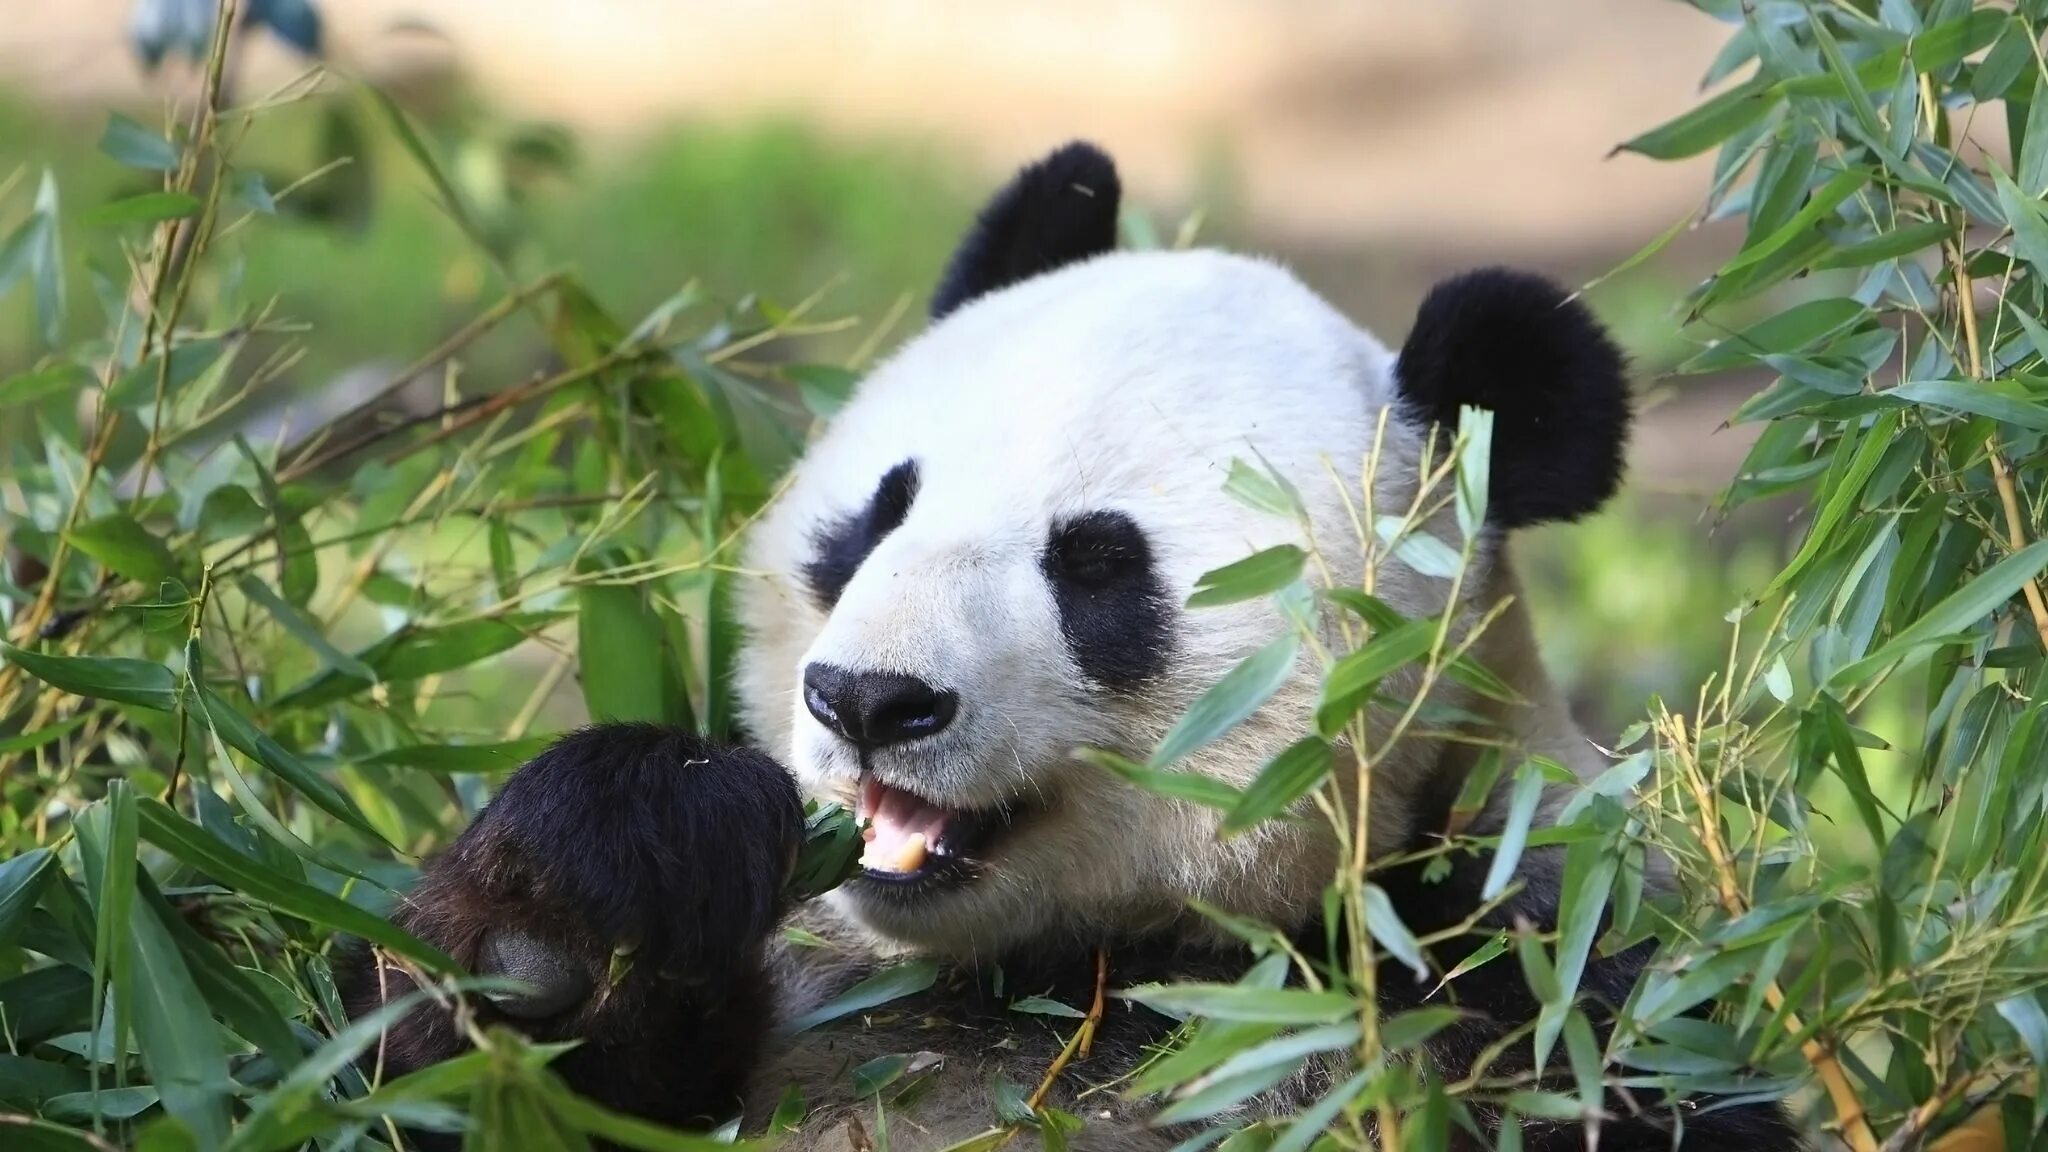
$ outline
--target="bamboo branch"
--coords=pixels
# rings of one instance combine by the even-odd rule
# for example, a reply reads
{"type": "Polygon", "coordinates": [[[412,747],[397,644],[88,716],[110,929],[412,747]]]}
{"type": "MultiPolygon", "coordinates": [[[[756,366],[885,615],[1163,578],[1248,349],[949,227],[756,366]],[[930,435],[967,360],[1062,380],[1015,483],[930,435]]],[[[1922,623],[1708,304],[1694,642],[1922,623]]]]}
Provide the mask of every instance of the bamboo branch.
{"type": "MultiPolygon", "coordinates": [[[[1947,249],[1956,285],[1957,306],[1965,338],[1969,371],[1972,378],[1981,380],[1984,376],[1981,343],[1974,302],[1974,285],[1959,243],[1947,249]]],[[[2017,552],[2026,546],[2027,539],[2016,486],[2009,464],[2005,461],[1994,432],[1985,445],[2005,518],[2008,552],[2017,552]]],[[[2044,599],[2038,580],[2030,578],[2022,587],[2038,634],[2044,646],[2048,649],[2048,599],[2044,599]]]]}
{"type": "MultiPolygon", "coordinates": [[[[1730,917],[1738,917],[1749,911],[1747,900],[1738,883],[1733,861],[1721,839],[1717,806],[1692,753],[1682,716],[1670,715],[1667,734],[1700,811],[1698,831],[1714,870],[1719,901],[1730,917]]],[[[1867,1122],[1865,1110],[1849,1077],[1834,1053],[1833,1041],[1818,1031],[1801,1043],[1802,1051],[1824,1085],[1837,1118],[1842,1138],[1856,1152],[1879,1152],[1879,1146],[1867,1122]]],[[[1787,998],[1775,978],[1764,989],[1766,1001],[1773,1012],[1782,1012],[1788,1033],[1797,1035],[1804,1027],[1795,1011],[1787,1007],[1787,998]]]]}

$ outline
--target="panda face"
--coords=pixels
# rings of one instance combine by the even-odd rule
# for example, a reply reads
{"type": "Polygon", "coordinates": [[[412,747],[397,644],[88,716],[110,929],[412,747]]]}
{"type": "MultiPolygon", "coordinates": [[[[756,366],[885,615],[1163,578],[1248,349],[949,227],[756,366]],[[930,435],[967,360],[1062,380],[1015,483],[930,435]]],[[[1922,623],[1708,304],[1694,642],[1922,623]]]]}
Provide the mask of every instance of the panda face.
{"type": "MultiPolygon", "coordinates": [[[[1105,747],[1142,760],[1196,696],[1285,626],[1266,601],[1192,610],[1183,606],[1201,574],[1281,542],[1315,547],[1333,580],[1355,583],[1361,570],[1357,494],[1383,411],[1396,403],[1391,354],[1274,265],[1213,252],[1101,255],[980,298],[942,321],[872,374],[810,452],[751,538],[739,686],[746,722],[815,795],[852,805],[874,825],[866,872],[834,897],[881,935],[923,947],[975,953],[1061,928],[1085,931],[1175,917],[1191,897],[1261,916],[1294,920],[1314,905],[1334,863],[1332,838],[1317,817],[1220,841],[1214,813],[1144,793],[1072,756],[1078,746],[1105,747]],[[1311,528],[1240,505],[1221,490],[1233,460],[1262,461],[1292,481],[1307,503],[1311,528]]],[[[1317,682],[1306,659],[1297,679],[1247,724],[1177,767],[1241,785],[1305,729],[1317,682]]],[[[1405,510],[1413,493],[1422,433],[1397,411],[1381,434],[1374,506],[1405,510]]],[[[1384,565],[1377,593],[1410,614],[1441,610],[1448,582],[1384,565]]],[[[1399,802],[1375,797],[1375,821],[1400,830],[1399,802]]]]}

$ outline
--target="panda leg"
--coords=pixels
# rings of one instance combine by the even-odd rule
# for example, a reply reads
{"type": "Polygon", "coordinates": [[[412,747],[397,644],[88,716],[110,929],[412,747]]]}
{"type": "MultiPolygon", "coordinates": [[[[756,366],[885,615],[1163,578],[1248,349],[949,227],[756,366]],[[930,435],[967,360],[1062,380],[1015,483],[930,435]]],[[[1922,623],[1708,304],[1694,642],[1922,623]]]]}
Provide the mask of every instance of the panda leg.
{"type": "MultiPolygon", "coordinates": [[[[685,732],[644,725],[604,725],[572,733],[523,767],[394,911],[393,922],[447,952],[472,973],[512,976],[532,989],[519,997],[470,997],[462,1007],[425,1003],[391,1026],[363,1062],[389,1079],[466,1051],[472,1027],[508,1025],[538,1041],[580,1040],[552,1066],[571,1088],[615,1110],[672,1125],[709,1125],[732,1114],[774,1011],[763,949],[783,910],[782,890],[802,841],[802,811],[794,785],[775,761],[752,749],[715,746],[685,732]]],[[[415,990],[415,978],[400,962],[357,944],[342,950],[336,962],[336,981],[351,1019],[415,990]]]]}

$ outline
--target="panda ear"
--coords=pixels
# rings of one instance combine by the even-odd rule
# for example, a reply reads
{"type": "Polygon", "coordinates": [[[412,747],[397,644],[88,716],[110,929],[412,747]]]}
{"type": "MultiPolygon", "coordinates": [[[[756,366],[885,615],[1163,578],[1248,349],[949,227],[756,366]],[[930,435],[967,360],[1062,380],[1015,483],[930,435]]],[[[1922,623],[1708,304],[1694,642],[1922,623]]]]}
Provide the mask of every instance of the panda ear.
{"type": "Polygon", "coordinates": [[[1575,519],[1596,510],[1616,491],[1622,475],[1630,409],[1623,356],[1590,311],[1559,286],[1537,275],[1503,269],[1483,269],[1459,275],[1435,285],[1423,302],[1396,365],[1400,399],[1414,419],[1454,431],[1462,405],[1494,412],[1487,518],[1501,529],[1575,519]]]}
{"type": "Polygon", "coordinates": [[[1113,161],[1097,147],[1077,140],[1024,168],[989,201],[957,248],[934,294],[929,313],[936,320],[978,297],[1068,264],[1111,251],[1116,243],[1120,185],[1113,161]]]}

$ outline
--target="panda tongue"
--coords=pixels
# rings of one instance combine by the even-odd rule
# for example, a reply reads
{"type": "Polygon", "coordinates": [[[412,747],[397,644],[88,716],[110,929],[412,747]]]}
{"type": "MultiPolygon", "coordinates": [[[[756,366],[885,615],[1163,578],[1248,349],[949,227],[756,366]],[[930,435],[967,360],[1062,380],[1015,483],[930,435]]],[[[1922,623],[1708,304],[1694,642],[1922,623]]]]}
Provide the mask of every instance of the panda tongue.
{"type": "Polygon", "coordinates": [[[950,813],[907,792],[887,786],[871,775],[862,781],[858,815],[869,821],[861,863],[866,867],[881,872],[911,873],[921,869],[927,852],[941,843],[950,813]]]}

